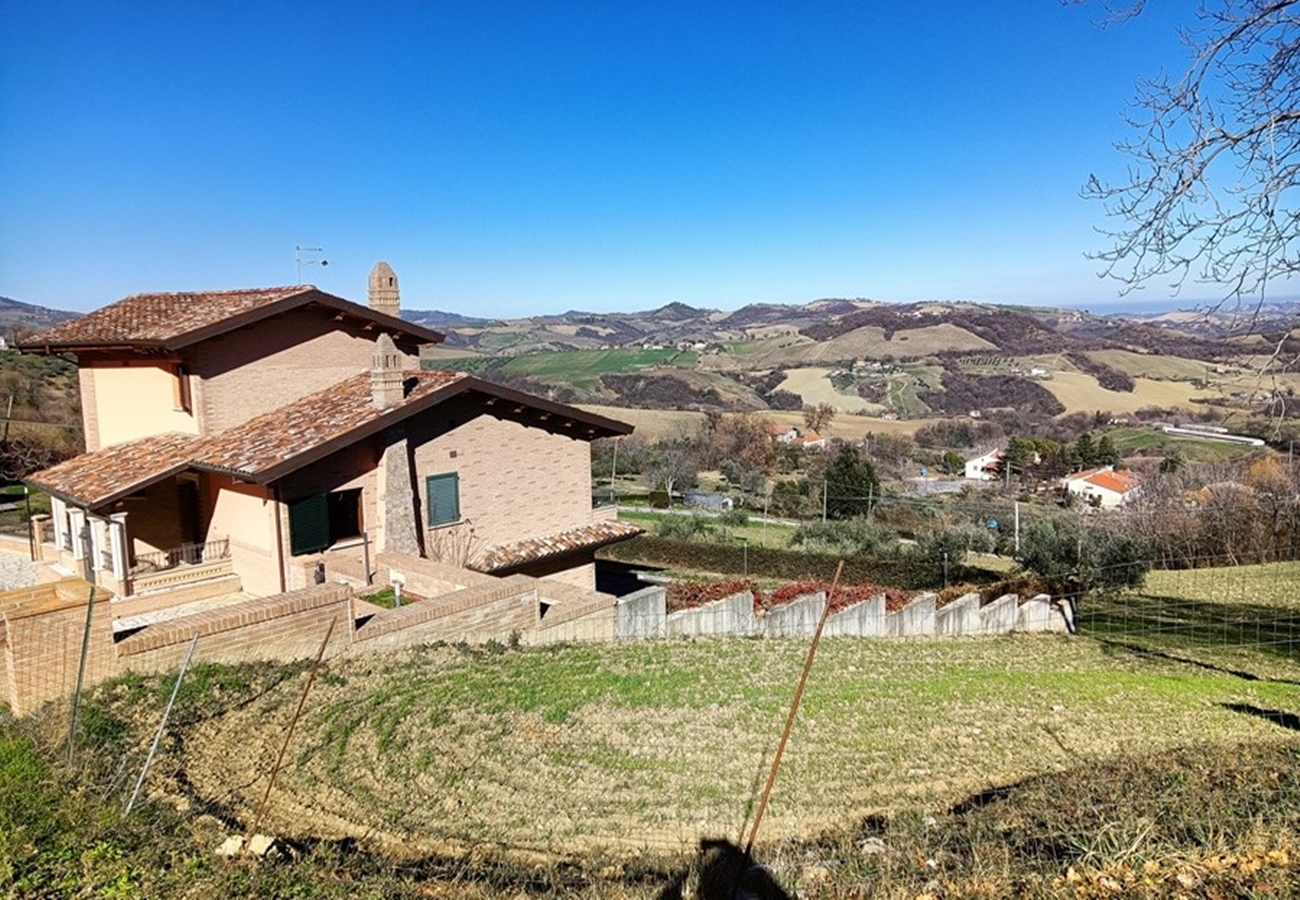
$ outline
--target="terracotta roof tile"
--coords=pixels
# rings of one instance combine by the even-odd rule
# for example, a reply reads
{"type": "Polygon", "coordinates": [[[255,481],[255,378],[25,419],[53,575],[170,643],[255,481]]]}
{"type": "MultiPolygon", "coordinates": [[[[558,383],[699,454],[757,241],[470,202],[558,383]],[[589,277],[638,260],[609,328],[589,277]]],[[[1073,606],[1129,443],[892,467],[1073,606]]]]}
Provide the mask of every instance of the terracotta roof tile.
{"type": "Polygon", "coordinates": [[[28,338],[22,343],[34,346],[61,346],[107,344],[160,344],[181,334],[214,325],[228,318],[260,308],[315,289],[309,285],[273,288],[189,293],[154,293],[133,295],[28,338]]]}
{"type": "Polygon", "coordinates": [[[281,464],[318,449],[360,427],[396,411],[468,376],[454,371],[407,372],[408,391],[403,405],[380,411],[371,402],[369,373],[354,376],[329,388],[206,439],[174,432],[147,437],[84,454],[28,477],[29,483],[91,509],[172,473],[188,468],[215,469],[254,478],[281,464]]]}
{"type": "Polygon", "coordinates": [[[389,416],[401,408],[468,377],[463,372],[435,371],[406,372],[407,393],[402,405],[381,411],[372,405],[369,372],[353,376],[326,389],[231,428],[206,441],[193,462],[200,467],[218,469],[240,475],[257,476],[308,451],[322,446],[384,416],[389,416]]]}
{"type": "Polygon", "coordinates": [[[1084,479],[1091,484],[1120,494],[1124,494],[1138,486],[1138,480],[1128,472],[1103,470],[1095,473],[1084,479]]]}
{"type": "Polygon", "coordinates": [[[202,439],[194,435],[175,432],[167,432],[112,446],[93,453],[86,453],[29,476],[28,482],[52,494],[92,508],[113,500],[187,467],[202,439]]]}
{"type": "Polygon", "coordinates": [[[591,549],[630,538],[642,533],[644,529],[630,523],[610,520],[570,529],[557,534],[496,545],[481,552],[470,564],[470,568],[485,572],[491,572],[514,568],[586,549],[591,549]]]}
{"type": "Polygon", "coordinates": [[[370,372],[357,374],[328,388],[207,438],[177,433],[160,434],[87,453],[28,477],[30,483],[82,506],[94,508],[177,471],[189,468],[226,472],[253,482],[271,482],[301,465],[308,464],[385,425],[384,420],[398,421],[440,401],[442,397],[469,389],[509,399],[509,406],[522,405],[540,409],[545,415],[587,422],[592,430],[620,433],[631,430],[630,426],[514,392],[454,371],[425,370],[403,372],[406,394],[399,405],[380,410],[372,404],[370,372]]]}

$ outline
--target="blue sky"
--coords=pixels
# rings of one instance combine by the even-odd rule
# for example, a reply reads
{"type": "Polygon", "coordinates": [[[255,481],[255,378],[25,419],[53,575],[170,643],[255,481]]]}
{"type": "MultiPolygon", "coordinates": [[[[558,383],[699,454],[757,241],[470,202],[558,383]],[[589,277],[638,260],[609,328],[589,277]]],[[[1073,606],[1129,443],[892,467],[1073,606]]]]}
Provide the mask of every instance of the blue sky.
{"type": "Polygon", "coordinates": [[[0,4],[0,295],[57,308],[87,310],[134,292],[268,286],[295,282],[294,245],[323,247],[330,266],[304,268],[303,280],[358,300],[373,261],[387,259],[401,279],[404,307],[496,316],[654,308],[670,301],[727,309],[753,302],[804,302],[825,296],[1105,306],[1119,293],[1083,255],[1102,246],[1103,211],[1077,194],[1089,174],[1119,175],[1125,163],[1112,144],[1127,134],[1121,117],[1139,77],[1181,71],[1184,55],[1175,30],[1192,13],[1191,4],[1162,4],[1122,27],[1099,28],[1100,8],[1038,1],[898,3],[612,3],[578,2],[242,3],[40,2],[0,4]]]}

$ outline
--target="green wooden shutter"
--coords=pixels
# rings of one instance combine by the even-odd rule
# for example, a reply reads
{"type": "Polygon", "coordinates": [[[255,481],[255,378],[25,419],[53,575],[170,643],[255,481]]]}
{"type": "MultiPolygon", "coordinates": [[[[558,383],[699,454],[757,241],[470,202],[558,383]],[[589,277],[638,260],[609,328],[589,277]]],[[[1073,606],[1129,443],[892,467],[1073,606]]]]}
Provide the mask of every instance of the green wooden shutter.
{"type": "Polygon", "coordinates": [[[300,555],[320,551],[330,546],[329,510],[326,494],[316,494],[288,502],[291,551],[291,555],[300,555]]]}
{"type": "Polygon", "coordinates": [[[426,477],[426,492],[428,504],[428,524],[434,526],[452,523],[460,520],[458,490],[458,473],[447,473],[445,474],[433,475],[426,477]]]}

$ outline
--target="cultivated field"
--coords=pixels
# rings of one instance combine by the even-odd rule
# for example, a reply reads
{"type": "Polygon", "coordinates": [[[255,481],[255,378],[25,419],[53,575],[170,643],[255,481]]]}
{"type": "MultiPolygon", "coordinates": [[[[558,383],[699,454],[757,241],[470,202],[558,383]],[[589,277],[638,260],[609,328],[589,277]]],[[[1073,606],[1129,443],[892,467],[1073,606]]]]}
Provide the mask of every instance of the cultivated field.
{"type": "MultiPolygon", "coordinates": [[[[230,833],[249,828],[307,676],[305,665],[196,666],[184,682],[145,795],[132,818],[121,807],[171,690],[171,678],[128,676],[85,698],[75,764],[63,767],[67,706],[59,702],[23,724],[0,717],[0,891],[16,896],[245,896],[649,899],[681,896],[697,835],[743,841],[806,650],[807,640],[676,641],[540,648],[432,646],[398,653],[335,658],[319,672],[260,827],[283,841],[280,860],[224,860],[212,852],[230,833]]],[[[829,639],[822,644],[756,846],[758,859],[797,896],[846,898],[1035,898],[1296,896],[1300,889],[1300,743],[1294,735],[1300,666],[1300,565],[1154,573],[1145,592],[1080,604],[1083,634],[899,641],[829,639]]]]}
{"type": "Polygon", "coordinates": [[[827,368],[807,367],[786,370],[786,377],[779,387],[784,390],[799,394],[807,405],[826,403],[843,412],[851,412],[864,411],[872,413],[884,412],[886,408],[878,404],[872,403],[856,395],[837,392],[829,379],[832,370],[827,368]]]}
{"type": "MultiPolygon", "coordinates": [[[[616,848],[687,849],[701,835],[738,835],[806,652],[806,641],[698,641],[475,654],[448,648],[332,663],[312,698],[312,710],[267,819],[276,834],[369,840],[395,851],[420,853],[485,842],[552,852],[616,848]]],[[[820,657],[763,834],[769,842],[850,827],[866,815],[915,808],[938,810],[989,787],[1125,752],[1271,737],[1276,726],[1228,707],[1285,708],[1295,697],[1291,685],[1250,681],[1225,673],[1188,671],[1186,665],[1064,636],[989,640],[904,642],[829,640],[820,657]]],[[[269,768],[301,685],[292,682],[202,728],[186,742],[186,774],[201,794],[250,818],[258,799],[258,774],[269,768]]]]}
{"type": "Polygon", "coordinates": [[[1135,389],[1131,392],[1110,391],[1102,387],[1093,376],[1080,372],[1058,371],[1049,379],[1039,382],[1046,388],[1070,411],[1104,411],[1119,414],[1127,414],[1151,406],[1191,408],[1193,398],[1209,398],[1221,396],[1218,390],[1198,390],[1188,382],[1155,380],[1146,378],[1135,378],[1135,389]]]}

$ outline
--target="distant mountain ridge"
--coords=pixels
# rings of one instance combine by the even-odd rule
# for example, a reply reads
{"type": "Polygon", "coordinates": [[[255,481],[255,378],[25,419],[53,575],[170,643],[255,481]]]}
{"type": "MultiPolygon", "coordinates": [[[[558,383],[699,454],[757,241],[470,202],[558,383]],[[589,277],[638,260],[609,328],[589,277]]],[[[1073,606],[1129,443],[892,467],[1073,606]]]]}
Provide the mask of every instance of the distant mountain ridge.
{"type": "Polygon", "coordinates": [[[15,330],[44,330],[64,321],[79,317],[79,313],[53,309],[26,303],[8,297],[0,296],[0,331],[7,337],[11,336],[15,330]]]}
{"type": "Polygon", "coordinates": [[[1281,338],[1300,318],[1300,304],[1279,302],[1246,311],[1233,310],[1095,314],[1077,309],[934,301],[902,304],[862,299],[825,298],[798,305],[755,303],[730,311],[696,308],[678,301],[647,311],[598,313],[579,311],[511,319],[474,318],[439,311],[404,310],[403,318],[444,331],[447,346],[496,356],[549,351],[607,349],[640,346],[693,346],[787,339],[805,344],[825,345],[819,353],[804,345],[791,363],[854,358],[856,346],[877,346],[871,336],[890,342],[900,333],[904,336],[888,352],[897,359],[917,358],[943,351],[940,345],[946,336],[956,351],[986,348],[1014,356],[1045,352],[1068,352],[1113,348],[1211,358],[1222,350],[1221,341],[1249,333],[1281,338]]]}

